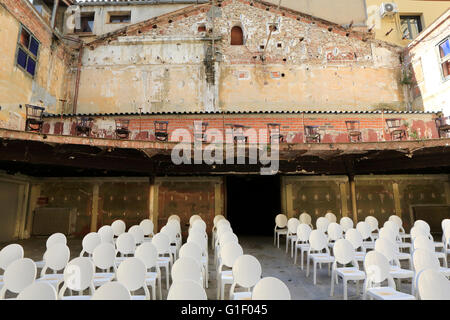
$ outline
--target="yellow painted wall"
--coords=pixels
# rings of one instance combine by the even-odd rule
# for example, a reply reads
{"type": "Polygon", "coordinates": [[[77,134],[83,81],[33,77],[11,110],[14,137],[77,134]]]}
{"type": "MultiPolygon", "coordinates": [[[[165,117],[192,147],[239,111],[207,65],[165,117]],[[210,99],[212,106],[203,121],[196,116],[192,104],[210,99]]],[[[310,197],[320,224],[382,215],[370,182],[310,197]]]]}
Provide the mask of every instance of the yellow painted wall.
{"type": "Polygon", "coordinates": [[[367,23],[368,29],[375,25],[374,31],[376,39],[386,41],[398,45],[405,46],[409,44],[411,40],[402,40],[402,35],[400,23],[400,15],[421,15],[422,27],[425,29],[447,10],[450,6],[449,1],[431,1],[409,0],[381,1],[382,0],[366,0],[368,20],[367,23]],[[381,18],[379,13],[382,2],[393,2],[397,4],[399,12],[392,16],[381,18]],[[392,29],[394,30],[386,37],[386,33],[392,29]]]}

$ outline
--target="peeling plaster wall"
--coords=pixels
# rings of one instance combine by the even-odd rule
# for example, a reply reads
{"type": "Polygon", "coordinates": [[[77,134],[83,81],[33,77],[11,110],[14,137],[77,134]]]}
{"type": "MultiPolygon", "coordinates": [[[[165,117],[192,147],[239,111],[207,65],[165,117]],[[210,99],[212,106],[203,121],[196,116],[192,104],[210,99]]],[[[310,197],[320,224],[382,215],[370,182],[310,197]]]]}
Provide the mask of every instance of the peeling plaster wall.
{"type": "Polygon", "coordinates": [[[63,106],[63,100],[69,100],[68,95],[70,55],[65,50],[61,44],[53,40],[49,27],[43,24],[32,10],[24,1],[5,1],[0,7],[0,18],[2,25],[0,32],[0,80],[0,127],[23,130],[25,126],[26,111],[25,104],[31,104],[44,106],[47,112],[60,113],[63,106]],[[20,21],[40,42],[36,72],[34,78],[17,66],[15,61],[20,28],[20,21]]]}
{"type": "Polygon", "coordinates": [[[383,107],[404,109],[403,87],[400,83],[401,69],[398,48],[364,38],[369,36],[361,33],[345,31],[332,24],[328,25],[304,17],[298,18],[290,13],[281,14],[266,10],[262,4],[256,2],[253,7],[241,0],[230,0],[222,2],[221,17],[215,19],[214,26],[207,16],[208,6],[200,6],[196,12],[191,11],[183,16],[181,11],[175,17],[167,16],[167,20],[152,22],[142,28],[142,34],[132,30],[128,35],[104,40],[94,44],[92,49],[85,49],[82,68],[78,112],[133,112],[140,108],[151,111],[238,110],[353,110],[371,110],[383,107]],[[243,46],[230,46],[230,29],[236,25],[242,26],[245,42],[243,46]],[[217,62],[207,71],[209,57],[206,53],[213,35],[222,38],[215,41],[217,62]],[[266,44],[269,23],[273,22],[276,16],[279,23],[279,30],[273,33],[262,62],[261,57],[263,51],[260,46],[266,44]],[[207,32],[198,32],[199,25],[205,25],[207,32]]]}

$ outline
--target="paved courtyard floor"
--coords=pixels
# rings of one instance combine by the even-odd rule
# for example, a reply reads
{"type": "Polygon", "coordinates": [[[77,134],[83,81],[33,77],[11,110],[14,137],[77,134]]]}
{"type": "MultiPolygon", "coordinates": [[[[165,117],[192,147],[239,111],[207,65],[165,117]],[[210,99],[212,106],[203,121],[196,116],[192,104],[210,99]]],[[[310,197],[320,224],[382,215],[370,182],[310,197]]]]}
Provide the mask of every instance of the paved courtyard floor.
{"type": "MultiPolygon", "coordinates": [[[[317,285],[313,285],[312,268],[310,276],[306,278],[306,264],[305,270],[301,270],[300,265],[300,259],[295,266],[294,261],[290,256],[290,247],[287,254],[285,250],[285,242],[281,240],[279,249],[274,246],[272,237],[243,236],[239,236],[239,242],[243,248],[244,254],[254,255],[261,263],[263,277],[271,276],[276,277],[283,281],[289,288],[293,300],[318,300],[335,299],[339,300],[343,299],[343,286],[341,280],[335,288],[335,296],[330,298],[330,285],[331,279],[328,273],[328,269],[327,265],[323,265],[321,269],[318,269],[317,278],[317,285]]],[[[25,257],[31,258],[35,261],[41,261],[45,248],[46,238],[31,238],[33,239],[15,241],[24,247],[25,257]]],[[[209,287],[206,291],[209,299],[216,300],[216,271],[213,263],[214,257],[213,252],[210,247],[209,264],[209,287]]],[[[77,239],[68,239],[68,245],[71,251],[71,259],[79,256],[81,249],[81,240],[77,239]]],[[[361,299],[362,295],[357,295],[355,284],[350,283],[348,287],[348,296],[349,300],[361,299]]],[[[407,293],[411,293],[411,285],[407,280],[403,280],[400,291],[407,293]]],[[[165,283],[165,273],[162,269],[162,292],[164,300],[167,296],[167,289],[165,283]]],[[[225,288],[225,295],[228,299],[229,286],[225,288]]],[[[0,243],[0,248],[2,248],[8,243],[0,243]]],[[[360,287],[362,292],[362,281],[360,287]]]]}

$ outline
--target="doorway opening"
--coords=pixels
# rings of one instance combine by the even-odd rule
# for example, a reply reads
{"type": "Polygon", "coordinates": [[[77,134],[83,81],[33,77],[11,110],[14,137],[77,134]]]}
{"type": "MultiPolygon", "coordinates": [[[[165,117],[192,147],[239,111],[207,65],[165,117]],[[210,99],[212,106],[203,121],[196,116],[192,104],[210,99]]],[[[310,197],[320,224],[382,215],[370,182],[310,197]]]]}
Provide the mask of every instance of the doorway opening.
{"type": "Polygon", "coordinates": [[[281,203],[280,176],[231,176],[226,178],[226,192],[227,218],[230,222],[234,232],[238,235],[249,235],[268,236],[273,235],[274,222],[275,216],[281,212],[281,203]]]}

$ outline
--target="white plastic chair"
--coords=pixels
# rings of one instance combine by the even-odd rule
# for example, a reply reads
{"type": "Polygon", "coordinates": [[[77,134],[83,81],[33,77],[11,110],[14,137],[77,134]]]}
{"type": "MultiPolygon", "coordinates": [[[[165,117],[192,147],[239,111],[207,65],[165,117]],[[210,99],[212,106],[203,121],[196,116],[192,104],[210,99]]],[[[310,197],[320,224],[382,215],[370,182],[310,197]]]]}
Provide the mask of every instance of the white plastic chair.
{"type": "Polygon", "coordinates": [[[86,252],[90,258],[91,257],[94,250],[101,242],[101,237],[98,233],[94,232],[90,232],[92,233],[89,233],[85,236],[84,237],[82,241],[82,250],[79,257],[83,257],[86,252]]]}
{"type": "Polygon", "coordinates": [[[150,241],[154,234],[154,226],[153,222],[149,219],[145,219],[141,221],[139,225],[142,229],[144,232],[144,241],[150,241]]]}
{"type": "Polygon", "coordinates": [[[369,249],[374,249],[375,244],[369,224],[366,222],[360,221],[362,222],[358,222],[356,226],[356,230],[360,233],[363,239],[363,245],[367,251],[368,248],[369,249]]]}
{"type": "Polygon", "coordinates": [[[59,271],[64,269],[69,261],[70,257],[70,250],[65,243],[58,243],[51,246],[44,254],[45,258],[45,264],[41,271],[40,276],[36,281],[41,282],[46,282],[54,285],[56,290],[58,290],[60,284],[63,280],[64,276],[62,273],[56,273],[59,271]],[[46,274],[47,270],[53,271],[53,274],[46,274]]]}
{"type": "Polygon", "coordinates": [[[310,226],[308,224],[304,223],[300,223],[297,228],[297,240],[295,245],[294,264],[298,263],[297,262],[297,257],[298,249],[300,249],[301,268],[303,271],[304,267],[304,253],[309,251],[309,240],[310,234],[312,230],[310,226]]]}
{"type": "Polygon", "coordinates": [[[92,300],[131,300],[131,296],[130,292],[124,285],[119,282],[114,281],[112,282],[108,282],[104,284],[96,290],[91,299],[92,300]]]}
{"type": "Polygon", "coordinates": [[[33,282],[33,283],[20,292],[18,296],[17,295],[17,300],[57,300],[57,293],[54,287],[48,283],[42,282],[33,282]]]}
{"type": "Polygon", "coordinates": [[[299,225],[299,220],[296,218],[290,218],[287,225],[288,231],[286,237],[286,254],[288,251],[289,243],[291,246],[291,259],[293,256],[293,251],[294,243],[296,242],[297,238],[296,234],[298,225],[299,225]]]}
{"type": "Polygon", "coordinates": [[[335,223],[337,222],[337,218],[335,214],[329,211],[325,214],[325,218],[327,218],[328,219],[330,223],[335,223]]]}
{"type": "Polygon", "coordinates": [[[200,219],[202,219],[200,215],[196,214],[195,214],[191,216],[189,220],[189,225],[192,226],[194,221],[198,219],[202,220],[200,219]]]}
{"type": "Polygon", "coordinates": [[[311,259],[313,263],[313,271],[314,275],[313,276],[314,279],[313,282],[315,286],[317,282],[316,280],[317,268],[317,264],[327,263],[329,266],[328,270],[330,275],[331,264],[334,262],[334,257],[331,256],[328,246],[328,241],[326,235],[322,231],[318,230],[313,230],[310,235],[309,241],[310,247],[308,251],[307,258],[307,267],[306,276],[309,277],[310,261],[311,259]]]}
{"type": "Polygon", "coordinates": [[[70,261],[67,265],[64,270],[64,283],[62,287],[59,292],[58,296],[60,300],[90,300],[92,295],[95,291],[93,280],[95,269],[94,265],[91,259],[86,257],[79,257],[70,261]],[[78,295],[63,296],[68,288],[71,294],[74,290],[80,294],[78,295]],[[89,288],[90,295],[83,295],[83,292],[89,288]]]}
{"type": "Polygon", "coordinates": [[[157,262],[159,267],[165,269],[166,273],[166,288],[169,289],[170,267],[173,262],[172,254],[170,252],[170,242],[169,237],[165,234],[161,233],[157,233],[152,239],[152,244],[154,244],[157,250],[158,254],[158,258],[157,262]]]}
{"type": "Polygon", "coordinates": [[[433,269],[425,269],[420,271],[418,275],[418,289],[419,295],[421,300],[450,300],[450,280],[449,280],[439,272],[433,269]]]}
{"type": "Polygon", "coordinates": [[[278,279],[273,277],[267,277],[258,281],[253,290],[251,300],[291,300],[290,292],[288,288],[285,283],[278,279]]]}
{"type": "Polygon", "coordinates": [[[102,244],[103,243],[110,243],[114,244],[114,232],[111,226],[107,225],[105,225],[100,228],[99,229],[97,232],[100,236],[102,244]]]}
{"type": "Polygon", "coordinates": [[[372,237],[373,239],[377,239],[379,235],[379,224],[377,219],[373,216],[367,216],[364,221],[368,223],[372,234],[372,237]]]}
{"type": "MultiPolygon", "coordinates": [[[[23,258],[24,254],[24,251],[22,246],[18,244],[12,244],[5,246],[0,252],[0,269],[4,272],[9,265],[14,261],[23,258]]],[[[0,278],[0,289],[2,288],[3,284],[3,275],[1,275],[0,278]]]]}
{"type": "Polygon", "coordinates": [[[175,220],[177,220],[179,223],[181,220],[179,216],[177,216],[179,215],[173,214],[168,217],[168,221],[175,220]]]}
{"type": "Polygon", "coordinates": [[[415,300],[415,296],[397,291],[396,288],[395,283],[390,273],[390,265],[388,259],[381,253],[375,250],[374,250],[367,253],[364,262],[364,267],[366,274],[366,280],[364,286],[363,300],[366,300],[367,294],[371,299],[384,300],[415,300]],[[380,284],[387,280],[389,285],[386,287],[380,284]]]}
{"type": "Polygon", "coordinates": [[[107,282],[111,281],[115,277],[116,271],[116,261],[115,263],[116,255],[116,251],[113,244],[108,242],[104,242],[99,245],[94,249],[92,257],[93,262],[95,267],[103,271],[101,272],[95,272],[93,279],[94,286],[97,287],[102,285],[107,282]]]}
{"type": "Polygon", "coordinates": [[[391,227],[387,226],[382,228],[379,231],[379,238],[389,239],[388,240],[392,242],[393,248],[393,249],[399,261],[406,260],[407,260],[410,269],[412,270],[412,263],[411,254],[407,253],[404,253],[400,251],[399,245],[395,231],[391,227]]]}
{"type": "MultiPolygon", "coordinates": [[[[411,279],[412,282],[414,278],[414,273],[412,270],[402,269],[396,253],[394,249],[394,243],[388,239],[384,238],[380,238],[376,240],[375,247],[375,251],[379,252],[385,256],[388,260],[391,266],[390,270],[390,274],[392,278],[398,280],[398,288],[400,288],[402,279],[411,279]]],[[[414,296],[414,286],[411,286],[411,292],[414,296]]]]}
{"type": "Polygon", "coordinates": [[[222,300],[226,298],[224,293],[225,289],[225,285],[232,285],[234,281],[233,280],[233,274],[231,269],[233,266],[237,258],[243,255],[243,250],[241,246],[236,242],[228,242],[222,246],[220,254],[221,258],[221,262],[217,270],[217,299],[222,300]],[[223,270],[224,266],[230,268],[230,270],[223,270]]]}
{"type": "Polygon", "coordinates": [[[173,261],[177,260],[178,250],[177,231],[175,227],[174,226],[169,224],[161,228],[160,233],[166,234],[168,236],[169,240],[169,250],[171,254],[173,257],[173,261]]]}
{"type": "Polygon", "coordinates": [[[411,251],[411,243],[409,243],[405,242],[405,238],[402,238],[400,234],[400,230],[397,223],[396,223],[392,221],[386,221],[384,224],[383,228],[386,228],[391,229],[395,236],[395,243],[397,243],[399,250],[406,249],[408,249],[410,253],[411,251]]]}
{"type": "Polygon", "coordinates": [[[443,252],[436,252],[435,250],[435,246],[432,240],[431,240],[426,236],[422,235],[415,238],[413,244],[414,249],[424,249],[429,250],[429,251],[434,253],[438,259],[442,259],[443,261],[443,267],[447,267],[448,266],[447,259],[447,254],[443,252]]]}
{"type": "Polygon", "coordinates": [[[435,242],[431,234],[431,230],[429,225],[426,221],[422,220],[416,220],[413,226],[424,230],[430,239],[431,240],[432,240],[436,248],[444,248],[444,244],[441,242],[435,242]]]}
{"type": "Polygon", "coordinates": [[[366,249],[363,245],[363,240],[361,234],[356,229],[352,228],[346,231],[345,235],[345,239],[349,241],[352,245],[355,251],[355,260],[359,262],[359,261],[363,262],[365,258],[366,253],[366,249]]]}
{"type": "Polygon", "coordinates": [[[299,216],[299,220],[301,224],[305,224],[309,225],[311,229],[313,229],[312,220],[311,216],[308,213],[304,212],[299,216]]]}
{"type": "Polygon", "coordinates": [[[179,255],[180,258],[185,257],[189,257],[195,260],[201,267],[203,276],[202,278],[205,280],[203,285],[207,288],[208,284],[206,280],[206,267],[203,262],[203,252],[201,247],[196,243],[192,241],[190,241],[186,243],[180,248],[179,255]]]}
{"type": "Polygon", "coordinates": [[[121,234],[125,233],[126,227],[126,225],[124,221],[122,220],[115,220],[111,225],[113,232],[115,237],[119,237],[121,234]]]}
{"type": "Polygon", "coordinates": [[[355,258],[355,251],[351,242],[344,239],[340,239],[336,241],[333,249],[335,261],[333,263],[332,269],[331,284],[331,288],[330,295],[333,296],[334,294],[334,282],[338,283],[339,276],[343,279],[344,290],[344,300],[348,299],[347,289],[347,285],[348,281],[355,281],[357,284],[358,295],[359,293],[359,281],[365,280],[365,273],[359,269],[359,265],[355,258]],[[349,264],[352,264],[352,267],[344,267],[349,264]],[[344,266],[342,267],[338,267],[338,263],[344,266]]]}
{"type": "Polygon", "coordinates": [[[198,282],[190,280],[183,280],[185,281],[174,282],[170,288],[168,294],[167,300],[190,300],[194,301],[199,300],[207,300],[207,296],[205,291],[203,287],[198,282]]]}
{"type": "MultiPolygon", "coordinates": [[[[173,232],[175,233],[176,247],[178,251],[181,246],[182,242],[182,233],[181,226],[180,222],[176,219],[173,219],[169,221],[168,220],[167,225],[170,225],[174,230],[173,232]]],[[[206,235],[206,230],[205,233],[206,235]]]]}
{"type": "Polygon", "coordinates": [[[336,241],[343,238],[343,230],[341,226],[335,222],[333,222],[329,224],[327,229],[328,241],[328,246],[331,248],[333,248],[336,241]]]}
{"type": "Polygon", "coordinates": [[[407,234],[404,229],[403,226],[402,219],[398,216],[396,215],[392,215],[389,217],[389,221],[396,223],[399,228],[399,232],[402,239],[405,239],[410,238],[410,234],[407,234]]]}
{"type": "Polygon", "coordinates": [[[187,243],[192,242],[193,242],[201,248],[202,252],[202,257],[201,264],[202,264],[205,271],[205,287],[208,288],[209,276],[209,262],[208,247],[208,243],[205,237],[201,233],[197,232],[191,232],[187,240],[187,243]]]}
{"type": "Polygon", "coordinates": [[[347,230],[352,229],[354,225],[354,224],[352,219],[348,217],[344,217],[340,219],[340,224],[344,232],[347,232],[347,230]]]}
{"type": "Polygon", "coordinates": [[[274,245],[277,245],[278,249],[279,247],[279,239],[281,235],[282,235],[286,236],[288,231],[287,228],[288,219],[286,215],[282,214],[278,214],[275,218],[274,238],[274,245]]]}
{"type": "Polygon", "coordinates": [[[144,263],[142,260],[135,257],[131,257],[123,261],[118,268],[116,277],[118,282],[122,283],[131,293],[139,289],[144,288],[145,296],[136,295],[132,295],[132,300],[150,300],[150,294],[145,281],[147,271],[144,263]]]}
{"type": "MultiPolygon", "coordinates": [[[[63,243],[65,246],[67,243],[67,239],[65,235],[61,233],[55,233],[50,236],[49,237],[46,242],[46,250],[47,250],[54,245],[59,243],[63,243]]],[[[44,255],[43,260],[36,262],[36,266],[41,269],[44,267],[45,263],[45,252],[44,255]]]]}
{"type": "Polygon", "coordinates": [[[146,267],[147,272],[145,278],[146,284],[152,288],[152,296],[153,300],[157,300],[156,291],[156,285],[159,289],[159,295],[162,301],[161,272],[158,263],[158,253],[155,245],[149,242],[145,242],[136,249],[135,253],[135,257],[142,260],[146,267]],[[154,269],[156,271],[151,271],[154,269]]]}
{"type": "Polygon", "coordinates": [[[123,233],[118,236],[118,237],[116,241],[116,254],[119,254],[119,256],[116,256],[116,265],[120,265],[119,264],[130,256],[134,255],[134,254],[136,247],[135,238],[132,234],[128,233],[123,233]]]}
{"type": "Polygon", "coordinates": [[[323,217],[319,217],[316,221],[316,230],[318,230],[324,233],[325,234],[327,233],[328,225],[330,224],[330,220],[327,218],[323,217]]]}
{"type": "Polygon", "coordinates": [[[425,269],[433,269],[447,277],[450,277],[450,268],[442,267],[440,266],[440,262],[436,256],[433,252],[426,249],[415,249],[412,254],[415,275],[416,279],[412,282],[416,289],[416,294],[418,293],[417,288],[417,277],[420,272],[425,269]]]}
{"type": "Polygon", "coordinates": [[[143,229],[138,225],[133,225],[135,226],[130,227],[128,231],[128,233],[129,233],[134,237],[136,246],[137,246],[144,242],[144,237],[145,237],[143,229]]]}
{"type": "Polygon", "coordinates": [[[233,279],[233,283],[230,289],[230,294],[229,296],[230,300],[247,300],[251,299],[252,294],[251,290],[261,278],[262,270],[261,266],[259,262],[254,256],[248,255],[242,255],[237,258],[233,265],[232,269],[233,279]],[[246,289],[246,292],[234,292],[237,285],[246,289]]]}
{"type": "Polygon", "coordinates": [[[444,245],[444,252],[450,251],[449,250],[449,246],[447,240],[445,236],[446,230],[449,226],[450,228],[450,219],[443,219],[441,223],[442,233],[442,242],[444,245]]]}
{"type": "Polygon", "coordinates": [[[225,219],[227,219],[222,215],[216,215],[213,220],[213,224],[211,240],[211,246],[214,247],[215,239],[217,228],[217,224],[220,220],[225,219]]]}
{"type": "Polygon", "coordinates": [[[18,294],[23,290],[34,282],[36,277],[37,269],[35,263],[31,259],[27,258],[22,258],[14,261],[9,264],[5,271],[3,280],[4,284],[0,292],[0,300],[5,299],[5,295],[7,291],[18,294]]]}
{"type": "Polygon", "coordinates": [[[192,280],[197,282],[201,285],[203,285],[202,270],[201,265],[197,261],[190,257],[184,257],[178,259],[174,264],[171,271],[171,275],[173,283],[180,281],[187,280],[192,280]]]}

